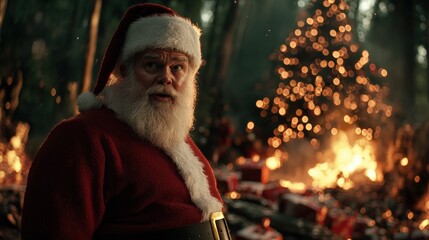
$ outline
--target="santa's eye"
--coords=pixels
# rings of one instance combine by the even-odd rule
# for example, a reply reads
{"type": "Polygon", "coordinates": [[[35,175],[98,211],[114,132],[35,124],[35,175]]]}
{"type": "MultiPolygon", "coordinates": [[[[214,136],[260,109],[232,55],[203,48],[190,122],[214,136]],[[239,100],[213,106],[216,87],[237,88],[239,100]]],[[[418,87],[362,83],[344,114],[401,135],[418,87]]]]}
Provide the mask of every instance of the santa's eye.
{"type": "Polygon", "coordinates": [[[160,67],[161,69],[161,65],[159,63],[150,61],[145,63],[144,64],[144,69],[150,72],[152,72],[157,71],[160,67]]]}
{"type": "Polygon", "coordinates": [[[173,72],[179,72],[183,70],[183,66],[178,64],[173,66],[171,67],[173,68],[171,68],[173,72]]]}

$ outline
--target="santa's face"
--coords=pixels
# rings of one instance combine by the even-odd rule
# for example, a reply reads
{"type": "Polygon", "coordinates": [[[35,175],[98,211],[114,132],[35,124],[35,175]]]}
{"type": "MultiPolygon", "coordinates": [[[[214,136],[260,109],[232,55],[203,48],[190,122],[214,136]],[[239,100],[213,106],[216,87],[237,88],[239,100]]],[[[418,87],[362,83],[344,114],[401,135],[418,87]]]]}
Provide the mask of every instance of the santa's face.
{"type": "Polygon", "coordinates": [[[184,88],[184,83],[187,77],[189,71],[189,58],[184,54],[176,51],[158,50],[148,50],[136,55],[133,69],[135,78],[139,84],[142,91],[147,92],[149,101],[153,104],[157,104],[164,103],[168,104],[175,103],[176,99],[176,94],[173,92],[182,93],[184,88]],[[149,90],[152,89],[170,89],[173,91],[165,90],[149,90]]]}
{"type": "Polygon", "coordinates": [[[104,89],[104,98],[106,106],[115,111],[118,117],[128,123],[138,134],[147,139],[156,145],[165,149],[174,146],[173,142],[183,141],[191,128],[194,120],[194,112],[196,93],[195,70],[193,71],[189,65],[189,60],[187,56],[179,52],[160,50],[149,50],[136,55],[133,62],[128,68],[124,66],[124,75],[120,81],[104,89]]]}

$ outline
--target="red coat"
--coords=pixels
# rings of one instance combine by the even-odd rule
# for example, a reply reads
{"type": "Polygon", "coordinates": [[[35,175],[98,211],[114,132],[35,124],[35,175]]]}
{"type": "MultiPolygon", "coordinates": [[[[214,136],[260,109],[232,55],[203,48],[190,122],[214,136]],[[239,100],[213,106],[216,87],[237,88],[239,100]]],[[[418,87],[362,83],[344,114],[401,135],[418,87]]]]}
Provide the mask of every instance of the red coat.
{"type": "MultiPolygon", "coordinates": [[[[22,219],[22,239],[86,239],[101,238],[113,235],[129,234],[175,227],[200,222],[203,213],[191,200],[189,192],[174,162],[160,149],[143,140],[126,124],[118,120],[112,111],[105,108],[87,111],[71,119],[63,121],[53,129],[39,151],[32,164],[29,174],[22,219]]],[[[187,141],[194,153],[203,164],[210,188],[211,195],[221,201],[216,185],[213,173],[208,162],[190,138],[187,141]]]]}

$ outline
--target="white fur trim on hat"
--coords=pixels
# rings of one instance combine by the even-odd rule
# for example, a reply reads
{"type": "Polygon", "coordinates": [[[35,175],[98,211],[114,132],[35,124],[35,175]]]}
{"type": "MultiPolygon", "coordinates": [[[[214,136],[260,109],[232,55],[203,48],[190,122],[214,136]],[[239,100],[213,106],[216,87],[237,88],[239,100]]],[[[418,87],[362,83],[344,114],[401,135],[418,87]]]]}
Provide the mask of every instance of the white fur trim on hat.
{"type": "Polygon", "coordinates": [[[101,107],[103,103],[102,99],[99,97],[90,92],[85,92],[81,94],[80,94],[77,99],[77,106],[79,111],[81,112],[86,111],[92,109],[96,109],[101,108],[101,107]]]}
{"type": "Polygon", "coordinates": [[[136,53],[150,48],[171,49],[180,51],[188,55],[191,59],[191,63],[195,68],[199,68],[201,64],[201,48],[199,39],[201,34],[201,30],[187,19],[179,16],[165,15],[153,15],[155,16],[142,17],[131,24],[127,32],[123,49],[122,60],[124,60],[132,56],[136,53]]]}

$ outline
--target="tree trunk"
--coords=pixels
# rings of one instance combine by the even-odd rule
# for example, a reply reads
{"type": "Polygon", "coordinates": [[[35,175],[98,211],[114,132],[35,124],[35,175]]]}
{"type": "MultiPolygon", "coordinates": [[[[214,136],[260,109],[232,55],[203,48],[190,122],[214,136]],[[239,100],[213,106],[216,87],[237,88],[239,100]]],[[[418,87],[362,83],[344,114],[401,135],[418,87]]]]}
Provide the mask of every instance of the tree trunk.
{"type": "MultiPolygon", "coordinates": [[[[426,71],[426,96],[428,103],[429,101],[429,30],[427,27],[426,29],[426,34],[425,43],[425,47],[427,52],[426,57],[426,64],[427,62],[426,71]]],[[[425,1],[426,19],[426,26],[429,26],[429,4],[425,1]]]]}
{"type": "Polygon", "coordinates": [[[238,4],[232,2],[226,18],[223,29],[224,29],[225,35],[223,36],[222,43],[218,58],[218,59],[222,60],[217,62],[219,64],[218,71],[216,72],[214,80],[217,82],[217,86],[220,90],[224,86],[226,79],[227,72],[228,70],[232,52],[234,35],[237,23],[238,4]]]}
{"type": "Polygon", "coordinates": [[[416,76],[414,67],[416,62],[415,57],[416,55],[415,40],[414,36],[415,32],[414,11],[415,1],[407,2],[400,0],[396,0],[395,3],[397,11],[398,11],[396,16],[403,16],[399,22],[399,26],[400,32],[404,33],[399,35],[403,36],[403,49],[404,62],[403,60],[404,68],[404,72],[401,85],[404,92],[402,99],[404,113],[408,121],[412,121],[415,120],[414,114],[415,100],[415,74],[416,76]]]}
{"type": "Polygon", "coordinates": [[[352,31],[353,37],[356,42],[358,41],[357,31],[359,12],[360,0],[356,0],[356,7],[354,12],[353,13],[355,17],[351,19],[352,18],[348,18],[350,21],[354,30],[352,31]]]}
{"type": "Polygon", "coordinates": [[[101,10],[102,0],[96,0],[94,8],[91,19],[90,32],[87,52],[86,59],[83,81],[82,85],[81,92],[88,92],[91,84],[93,66],[94,64],[94,58],[96,49],[99,24],[100,14],[101,10]]]}
{"type": "Polygon", "coordinates": [[[222,4],[217,1],[214,11],[214,17],[211,31],[209,34],[209,38],[208,45],[210,48],[207,54],[207,63],[206,70],[203,77],[205,85],[208,89],[213,88],[219,89],[223,87],[226,79],[226,75],[229,65],[230,57],[231,57],[234,33],[237,23],[238,4],[231,1],[228,6],[222,6],[222,4]],[[227,8],[226,16],[225,13],[219,10],[221,8],[227,8]],[[223,20],[220,30],[215,28],[223,20]],[[214,44],[218,41],[218,45],[214,44]]]}
{"type": "Polygon", "coordinates": [[[7,0],[0,0],[0,30],[3,24],[3,20],[5,15],[7,4],[7,0]]]}
{"type": "MultiPolygon", "coordinates": [[[[223,89],[226,83],[227,74],[233,48],[234,36],[235,30],[237,23],[238,4],[237,4],[232,1],[229,4],[228,8],[221,30],[221,34],[218,36],[212,32],[210,38],[210,42],[214,42],[216,37],[221,39],[219,44],[216,48],[212,48],[213,45],[209,45],[211,49],[215,49],[215,52],[211,52],[211,57],[207,61],[213,61],[208,70],[205,81],[206,85],[206,94],[210,95],[208,100],[212,100],[208,109],[210,115],[212,119],[209,125],[210,136],[207,143],[208,147],[205,152],[210,160],[215,160],[214,153],[216,152],[217,142],[217,136],[216,132],[218,132],[224,113],[223,89]]],[[[217,2],[217,8],[219,7],[217,2]]]]}

